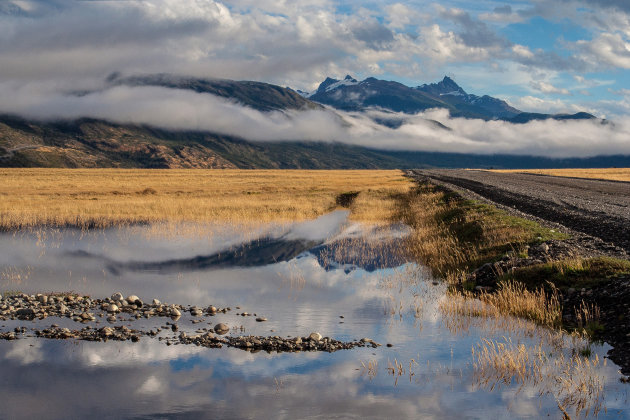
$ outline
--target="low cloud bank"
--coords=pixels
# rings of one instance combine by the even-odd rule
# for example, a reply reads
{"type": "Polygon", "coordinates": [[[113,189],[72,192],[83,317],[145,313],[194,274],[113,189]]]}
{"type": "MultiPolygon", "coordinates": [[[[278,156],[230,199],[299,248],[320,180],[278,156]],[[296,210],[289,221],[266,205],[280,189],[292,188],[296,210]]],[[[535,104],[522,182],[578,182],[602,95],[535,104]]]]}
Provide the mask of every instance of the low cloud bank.
{"type": "Polygon", "coordinates": [[[59,93],[54,87],[0,85],[0,112],[14,114],[38,120],[71,119],[82,117],[104,119],[119,123],[146,124],[171,130],[199,130],[235,136],[254,141],[314,141],[337,142],[380,149],[488,154],[508,154],[553,157],[588,157],[600,155],[630,154],[630,117],[603,125],[599,120],[548,121],[534,121],[520,126],[502,121],[486,121],[450,117],[447,110],[432,110],[414,115],[396,114],[376,110],[349,113],[328,109],[324,110],[261,112],[209,94],[158,87],[134,87],[120,86],[79,96],[59,93]],[[395,128],[386,127],[374,121],[395,120],[399,123],[395,128]],[[436,121],[449,128],[441,127],[436,121]]]}

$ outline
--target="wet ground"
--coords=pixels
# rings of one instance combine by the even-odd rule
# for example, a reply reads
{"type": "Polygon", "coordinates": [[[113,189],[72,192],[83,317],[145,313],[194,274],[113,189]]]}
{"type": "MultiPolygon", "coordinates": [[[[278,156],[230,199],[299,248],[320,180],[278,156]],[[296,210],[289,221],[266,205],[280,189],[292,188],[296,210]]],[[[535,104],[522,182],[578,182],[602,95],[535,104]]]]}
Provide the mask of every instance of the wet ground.
{"type": "MultiPolygon", "coordinates": [[[[474,364],[471,348],[480,348],[484,338],[534,346],[542,342],[547,353],[571,355],[570,339],[549,339],[549,333],[529,324],[510,319],[488,320],[451,318],[438,308],[444,301],[445,286],[434,281],[424,268],[405,260],[402,248],[405,226],[374,227],[349,222],[343,210],[306,223],[250,228],[223,226],[136,227],[85,233],[71,230],[8,234],[0,236],[0,292],[45,293],[68,291],[97,298],[109,298],[114,292],[137,295],[144,303],[158,298],[162,303],[231,309],[225,312],[195,316],[184,310],[180,318],[156,317],[138,319],[123,311],[112,324],[96,312],[95,320],[83,323],[52,316],[31,321],[8,319],[0,322],[0,333],[24,327],[16,341],[0,340],[0,418],[192,418],[531,418],[562,418],[557,401],[565,401],[562,389],[547,385],[498,381],[474,364]],[[191,336],[222,322],[231,329],[224,337],[254,336],[305,337],[314,332],[343,342],[368,338],[382,344],[332,352],[255,352],[234,348],[209,348],[172,341],[183,332],[191,336]],[[156,330],[176,323],[177,331],[165,327],[157,337],[141,336],[138,342],[109,340],[104,342],[34,338],[33,329],[48,328],[52,323],[73,329],[113,326],[156,330]]],[[[600,395],[585,399],[583,416],[599,409],[598,418],[630,418],[628,386],[621,383],[616,365],[602,361],[588,373],[600,395]]],[[[593,345],[589,359],[602,358],[608,347],[593,345]]]]}

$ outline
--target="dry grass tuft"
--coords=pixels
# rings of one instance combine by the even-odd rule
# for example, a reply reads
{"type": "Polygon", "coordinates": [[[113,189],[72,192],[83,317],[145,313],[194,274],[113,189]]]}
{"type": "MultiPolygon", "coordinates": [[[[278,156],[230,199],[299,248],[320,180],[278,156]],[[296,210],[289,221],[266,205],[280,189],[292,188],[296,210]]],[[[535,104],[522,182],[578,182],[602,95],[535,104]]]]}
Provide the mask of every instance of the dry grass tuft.
{"type": "Polygon", "coordinates": [[[562,318],[562,306],[556,289],[554,287],[551,293],[546,293],[543,287],[533,291],[528,290],[521,282],[501,282],[496,292],[490,293],[483,291],[475,295],[467,291],[452,291],[448,297],[440,303],[440,311],[448,317],[462,316],[495,318],[505,315],[510,315],[529,320],[537,324],[552,328],[557,328],[561,326],[562,318]]]}

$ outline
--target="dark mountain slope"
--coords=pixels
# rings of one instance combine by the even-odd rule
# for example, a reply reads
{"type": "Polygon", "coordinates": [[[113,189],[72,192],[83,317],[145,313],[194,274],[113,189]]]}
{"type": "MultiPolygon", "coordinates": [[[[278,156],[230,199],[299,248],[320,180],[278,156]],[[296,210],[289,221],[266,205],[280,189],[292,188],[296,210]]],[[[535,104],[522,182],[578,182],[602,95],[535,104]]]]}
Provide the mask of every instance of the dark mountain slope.
{"type": "Polygon", "coordinates": [[[442,81],[437,83],[419,86],[414,89],[424,92],[439,98],[448,103],[460,111],[467,111],[483,115],[485,119],[506,118],[511,118],[521,113],[521,111],[512,107],[504,101],[487,95],[481,96],[466,93],[462,88],[449,77],[445,77],[442,81]]]}
{"type": "Polygon", "coordinates": [[[242,104],[261,111],[269,111],[289,109],[301,110],[319,108],[320,106],[306,99],[293,90],[266,83],[251,81],[238,81],[219,79],[202,79],[162,74],[148,75],[124,77],[113,75],[108,78],[108,82],[113,85],[142,86],[156,86],[177,89],[190,90],[200,93],[207,93],[237,101],[242,104]]]}
{"type": "Polygon", "coordinates": [[[336,143],[298,142],[248,142],[237,138],[209,133],[186,131],[169,131],[146,126],[121,125],[99,120],[84,119],[68,122],[43,123],[28,121],[17,117],[0,116],[0,167],[59,167],[188,168],[270,168],[338,169],[459,167],[530,168],[598,167],[630,167],[630,156],[609,156],[584,159],[554,159],[526,156],[502,155],[477,155],[450,153],[399,151],[384,151],[336,143]]]}
{"type": "Polygon", "coordinates": [[[350,111],[359,111],[371,107],[378,107],[388,109],[396,112],[415,113],[431,108],[452,108],[449,104],[421,92],[413,90],[400,83],[369,78],[359,82],[347,75],[343,81],[328,78],[321,84],[316,92],[308,98],[313,101],[328,105],[338,109],[350,111]]]}
{"type": "Polygon", "coordinates": [[[117,167],[140,168],[361,168],[399,167],[405,166],[401,160],[369,149],[333,143],[303,143],[297,142],[267,143],[253,143],[229,136],[193,131],[169,131],[146,126],[122,125],[99,120],[85,119],[67,122],[37,123],[10,116],[0,116],[0,166],[9,167],[117,167]]]}

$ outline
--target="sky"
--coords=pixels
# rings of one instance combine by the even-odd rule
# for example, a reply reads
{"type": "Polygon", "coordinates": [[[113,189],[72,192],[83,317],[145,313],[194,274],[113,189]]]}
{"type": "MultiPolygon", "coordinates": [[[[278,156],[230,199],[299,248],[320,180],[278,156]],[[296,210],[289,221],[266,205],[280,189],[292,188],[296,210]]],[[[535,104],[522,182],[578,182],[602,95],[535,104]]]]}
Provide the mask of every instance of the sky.
{"type": "MultiPolygon", "coordinates": [[[[493,95],[524,111],[553,113],[586,111],[615,122],[618,131],[630,116],[630,0],[612,0],[432,1],[235,0],[222,2],[205,0],[103,1],[84,0],[0,1],[0,111],[39,116],[78,116],[83,109],[90,116],[123,116],[112,107],[123,106],[130,114],[139,113],[136,104],[148,104],[148,98],[169,100],[169,92],[137,90],[105,92],[81,100],[71,96],[79,92],[106,89],[106,77],[115,71],[125,75],[156,73],[170,73],[200,77],[263,81],[302,90],[312,90],[328,76],[341,78],[348,74],[360,79],[371,77],[398,81],[413,86],[440,80],[448,74],[469,93],[493,95]]],[[[140,110],[147,122],[153,122],[149,110],[140,110]]],[[[288,123],[277,116],[273,123],[286,128],[288,123]]],[[[247,115],[254,122],[266,117],[247,115]]],[[[622,142],[621,152],[630,148],[622,142]]]]}

